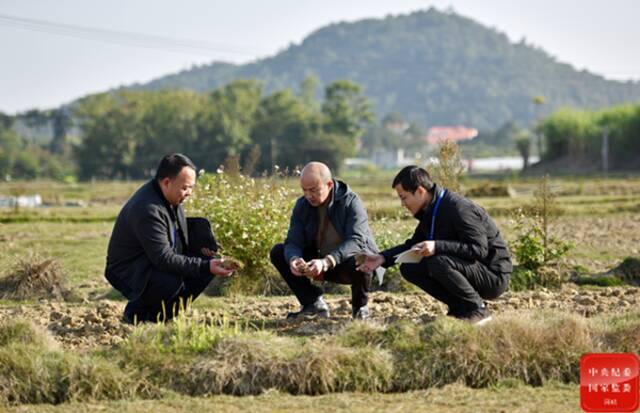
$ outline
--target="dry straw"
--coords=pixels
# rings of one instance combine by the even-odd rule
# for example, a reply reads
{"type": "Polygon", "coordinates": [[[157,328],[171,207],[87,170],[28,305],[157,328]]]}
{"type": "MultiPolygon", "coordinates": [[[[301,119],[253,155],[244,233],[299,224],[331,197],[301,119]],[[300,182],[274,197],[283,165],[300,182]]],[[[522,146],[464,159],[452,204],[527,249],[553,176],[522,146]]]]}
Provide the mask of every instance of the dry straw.
{"type": "Polygon", "coordinates": [[[9,275],[0,280],[0,298],[18,300],[48,298],[53,299],[63,299],[69,297],[69,292],[66,288],[65,283],[65,273],[60,262],[52,258],[45,258],[31,252],[27,257],[18,259],[9,275]]]}

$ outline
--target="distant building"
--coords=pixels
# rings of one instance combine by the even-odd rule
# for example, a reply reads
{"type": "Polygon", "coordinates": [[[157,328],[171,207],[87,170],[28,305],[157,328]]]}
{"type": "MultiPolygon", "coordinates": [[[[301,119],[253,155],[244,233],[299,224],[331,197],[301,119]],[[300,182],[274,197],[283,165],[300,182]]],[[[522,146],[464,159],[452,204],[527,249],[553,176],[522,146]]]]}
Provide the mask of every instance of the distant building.
{"type": "Polygon", "coordinates": [[[395,150],[385,149],[375,149],[372,155],[371,160],[376,166],[384,168],[392,168],[414,164],[416,163],[416,157],[407,156],[404,149],[400,148],[395,150]]]}
{"type": "Polygon", "coordinates": [[[461,126],[434,126],[429,129],[426,136],[423,138],[431,145],[436,145],[443,141],[448,140],[455,142],[474,139],[478,134],[478,129],[461,126]]]}

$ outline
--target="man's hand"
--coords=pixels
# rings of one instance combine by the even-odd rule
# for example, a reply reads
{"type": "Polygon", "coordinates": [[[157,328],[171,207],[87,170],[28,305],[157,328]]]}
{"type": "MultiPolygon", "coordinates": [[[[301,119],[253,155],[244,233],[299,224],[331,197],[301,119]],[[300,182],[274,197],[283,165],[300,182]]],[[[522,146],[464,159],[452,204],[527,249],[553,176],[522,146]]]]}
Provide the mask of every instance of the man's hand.
{"type": "Polygon", "coordinates": [[[228,277],[232,275],[234,271],[234,270],[225,269],[222,265],[222,260],[220,259],[214,259],[210,260],[210,272],[215,275],[218,275],[224,277],[228,277]]]}
{"type": "Polygon", "coordinates": [[[307,264],[304,259],[300,258],[296,258],[290,262],[290,268],[292,273],[296,276],[304,276],[303,272],[300,270],[303,269],[306,271],[307,264]]]}
{"type": "Polygon", "coordinates": [[[370,254],[366,253],[368,254],[364,254],[364,259],[363,263],[356,267],[356,270],[361,272],[368,273],[372,272],[384,263],[385,259],[381,254],[370,254]]]}
{"type": "Polygon", "coordinates": [[[420,252],[422,256],[428,257],[434,255],[435,253],[435,241],[431,240],[426,240],[428,241],[423,241],[414,245],[412,249],[420,252]]]}
{"type": "Polygon", "coordinates": [[[307,263],[307,270],[306,275],[310,276],[314,278],[318,277],[319,276],[324,272],[325,268],[325,263],[324,259],[313,259],[307,263]]]}

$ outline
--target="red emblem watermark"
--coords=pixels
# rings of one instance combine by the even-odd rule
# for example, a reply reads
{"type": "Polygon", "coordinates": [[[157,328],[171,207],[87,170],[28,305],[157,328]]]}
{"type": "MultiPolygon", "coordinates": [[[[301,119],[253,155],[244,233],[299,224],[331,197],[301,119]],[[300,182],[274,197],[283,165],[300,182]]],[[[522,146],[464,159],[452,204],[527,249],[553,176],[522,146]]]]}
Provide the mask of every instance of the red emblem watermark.
{"type": "Polygon", "coordinates": [[[640,393],[639,380],[640,362],[637,355],[632,353],[589,353],[583,355],[580,362],[580,399],[582,409],[587,412],[635,412],[639,406],[639,397],[640,393]]]}

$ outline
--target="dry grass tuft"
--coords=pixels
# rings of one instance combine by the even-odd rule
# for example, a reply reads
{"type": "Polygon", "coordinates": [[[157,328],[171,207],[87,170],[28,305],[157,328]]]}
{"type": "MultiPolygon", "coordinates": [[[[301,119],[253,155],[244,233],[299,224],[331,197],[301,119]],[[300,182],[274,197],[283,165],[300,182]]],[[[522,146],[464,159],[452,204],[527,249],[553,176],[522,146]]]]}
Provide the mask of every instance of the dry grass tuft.
{"type": "Polygon", "coordinates": [[[392,387],[393,368],[391,354],[378,348],[369,347],[359,348],[347,348],[333,344],[314,341],[306,343],[274,336],[260,338],[247,336],[225,339],[219,343],[215,352],[195,365],[189,372],[188,382],[194,386],[191,394],[204,395],[224,394],[245,395],[253,395],[260,394],[270,389],[282,390],[292,394],[304,394],[313,395],[347,391],[387,391],[392,387]]]}
{"type": "Polygon", "coordinates": [[[65,274],[61,264],[56,260],[52,258],[44,258],[36,254],[29,254],[26,258],[22,258],[17,261],[12,272],[7,276],[0,280],[0,298],[18,300],[47,298],[60,300],[69,297],[70,293],[65,286],[65,274]]]}
{"type": "Polygon", "coordinates": [[[0,326],[0,406],[7,404],[23,404],[42,403],[55,404],[72,401],[80,401],[109,400],[138,397],[148,398],[157,396],[160,392],[151,385],[144,376],[122,368],[111,360],[93,355],[79,355],[58,350],[57,345],[45,331],[24,320],[12,320],[3,322],[0,326]]]}
{"type": "Polygon", "coordinates": [[[600,317],[594,321],[595,327],[596,335],[601,342],[600,345],[605,352],[630,352],[640,354],[640,312],[636,311],[616,316],[600,317]]]}
{"type": "Polygon", "coordinates": [[[59,345],[48,331],[43,328],[36,325],[28,320],[19,319],[5,320],[0,323],[0,347],[16,344],[23,346],[28,345],[49,350],[58,349],[59,345]]]}

